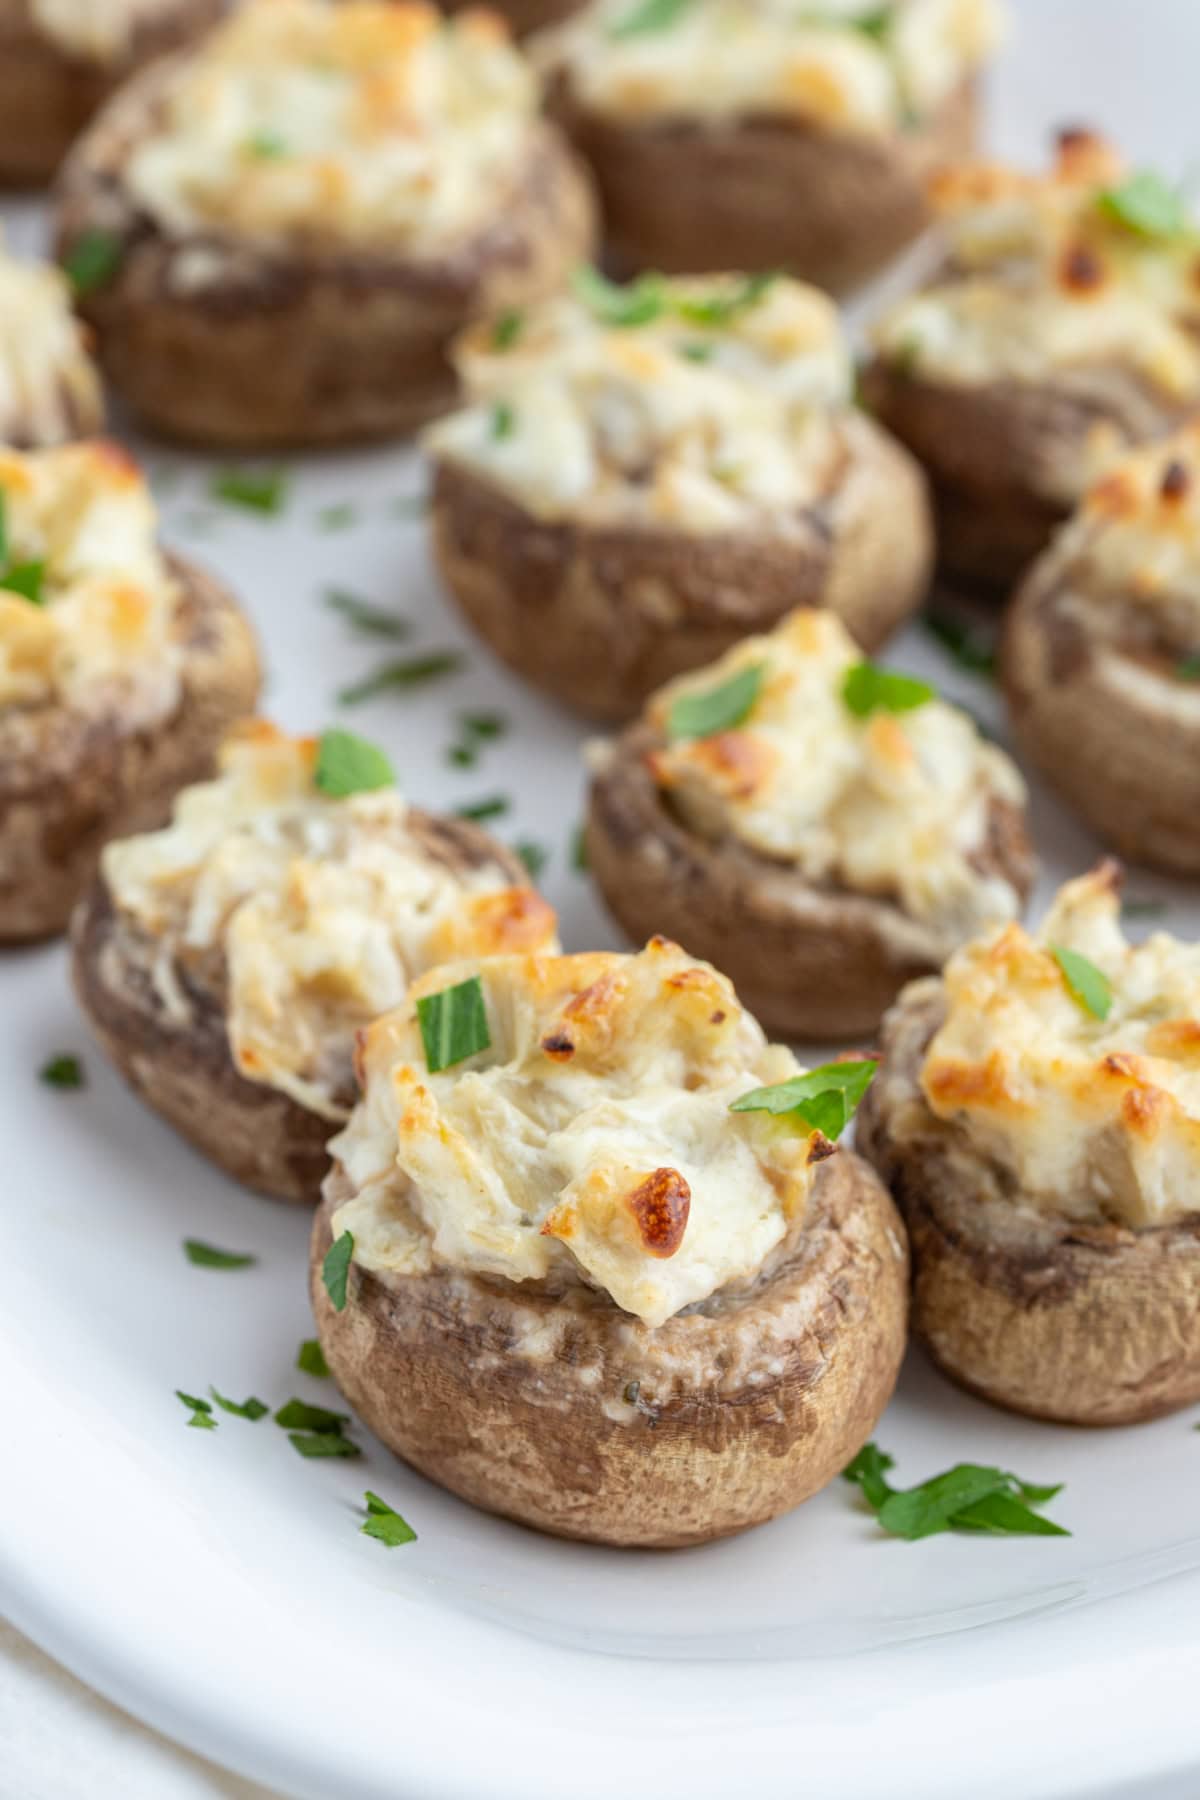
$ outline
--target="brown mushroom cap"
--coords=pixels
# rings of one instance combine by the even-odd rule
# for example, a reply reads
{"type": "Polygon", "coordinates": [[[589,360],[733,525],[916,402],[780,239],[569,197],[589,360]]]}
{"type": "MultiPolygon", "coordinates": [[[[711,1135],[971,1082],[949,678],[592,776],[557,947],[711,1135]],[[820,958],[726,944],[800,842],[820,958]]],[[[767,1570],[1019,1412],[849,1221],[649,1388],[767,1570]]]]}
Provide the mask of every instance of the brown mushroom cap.
{"type": "Polygon", "coordinates": [[[914,1266],[913,1323],[940,1367],[957,1382],[986,1400],[1035,1417],[1068,1424],[1116,1425],[1149,1419],[1200,1401],[1200,1213],[1173,1225],[1133,1231],[1115,1224],[1092,1226],[1023,1206],[1001,1170],[979,1156],[961,1131],[936,1119],[920,1092],[919,1076],[928,1044],[941,1023],[944,1007],[940,981],[928,980],[911,987],[884,1021],[883,1064],[857,1114],[857,1145],[894,1193],[910,1233],[914,1266]]]}
{"type": "Polygon", "coordinates": [[[912,459],[868,418],[854,413],[843,422],[844,450],[825,496],[778,528],[699,533],[655,527],[595,525],[582,520],[544,521],[467,465],[436,458],[433,497],[434,550],[443,579],[469,621],[503,662],[568,705],[603,720],[627,719],[665,680],[714,660],[747,634],[768,630],[797,605],[825,606],[837,613],[864,649],[875,649],[920,605],[928,586],[933,547],[924,480],[912,459]]]}
{"type": "MultiPolygon", "coordinates": [[[[908,980],[941,968],[946,948],[939,935],[887,900],[809,881],[793,867],[765,858],[732,837],[712,841],[687,828],[655,782],[645,757],[660,741],[652,728],[639,723],[622,734],[592,783],[586,832],[588,864],[615,918],[636,942],[657,930],[683,945],[691,955],[717,963],[730,978],[745,1004],[771,1034],[793,1039],[852,1038],[874,1033],[884,1012],[908,980]]],[[[1026,898],[1035,875],[1034,859],[1022,812],[998,795],[992,802],[990,835],[980,859],[1026,898]]]]}
{"type": "Polygon", "coordinates": [[[887,136],[827,131],[792,116],[763,114],[722,121],[681,117],[629,120],[607,115],[581,104],[565,74],[551,82],[549,108],[588,162],[600,187],[607,244],[623,271],[704,272],[713,269],[782,269],[839,293],[860,285],[920,234],[929,221],[925,187],[937,167],[968,155],[975,145],[978,110],[975,85],[966,83],[916,129],[887,136]]]}
{"type": "Polygon", "coordinates": [[[723,1292],[651,1329],[590,1288],[550,1292],[536,1285],[489,1281],[452,1269],[386,1281],[352,1263],[345,1310],[335,1312],[321,1277],[333,1213],[351,1189],[337,1164],[313,1224],[311,1294],[319,1335],[332,1374],[355,1411],[386,1445],[425,1474],[474,1504],[554,1534],[612,1544],[666,1547],[698,1543],[747,1528],[794,1507],[826,1485],[867,1441],[894,1388],[905,1344],[907,1257],[902,1228],[886,1191],[860,1159],[841,1150],[820,1165],[805,1218],[748,1288],[723,1292]]]}
{"type": "Polygon", "coordinates": [[[217,748],[229,725],[254,709],[261,681],[258,656],[252,629],[228,592],[207,572],[173,555],[166,559],[180,584],[184,653],[181,693],[173,713],[153,726],[130,732],[113,712],[86,717],[59,704],[0,709],[0,943],[39,939],[64,931],[74,905],[89,884],[105,842],[162,824],[177,790],[212,773],[217,748]]]}
{"type": "MultiPolygon", "coordinates": [[[[230,1051],[226,1014],[226,966],[219,949],[194,962],[170,956],[173,984],[186,1001],[186,1015],[167,1007],[153,973],[163,957],[164,940],[118,906],[102,875],[96,879],[72,921],[72,976],[79,1003],[107,1055],[139,1096],[199,1150],[239,1182],[270,1197],[314,1207],[330,1165],[326,1144],[339,1127],[271,1085],[248,1080],[238,1071],[230,1051]]],[[[407,823],[430,857],[452,868],[475,869],[493,864],[513,886],[528,887],[528,876],[520,860],[471,821],[433,816],[410,808],[407,823]]],[[[346,1104],[354,1100],[353,1080],[348,1070],[346,1104]]]]}

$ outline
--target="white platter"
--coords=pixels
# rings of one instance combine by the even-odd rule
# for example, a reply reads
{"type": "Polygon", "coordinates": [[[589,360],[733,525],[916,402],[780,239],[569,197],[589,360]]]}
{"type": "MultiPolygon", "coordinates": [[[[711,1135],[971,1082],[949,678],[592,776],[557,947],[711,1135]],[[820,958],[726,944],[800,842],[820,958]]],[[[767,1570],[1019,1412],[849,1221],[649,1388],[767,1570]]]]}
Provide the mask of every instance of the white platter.
{"type": "MultiPolygon", "coordinates": [[[[963,1397],[914,1356],[877,1436],[913,1482],[966,1457],[1068,1484],[1053,1510],[1070,1539],[885,1541],[840,1483],[793,1516],[732,1543],[662,1556],[563,1546],[473,1512],[422,1481],[371,1441],[358,1464],[303,1463],[269,1420],[190,1432],[173,1389],[332,1400],[328,1385],[294,1372],[296,1345],[311,1332],[304,1283],[306,1219],[235,1190],[140,1108],[88,1044],[67,990],[59,947],[0,962],[0,1126],[4,1141],[0,1345],[5,1426],[0,1493],[0,1602],[17,1625],[111,1699],[227,1766],[310,1800],[636,1800],[891,1796],[936,1800],[1066,1800],[1077,1795],[1187,1797],[1200,1792],[1200,1444],[1186,1415],[1130,1431],[1086,1435],[1020,1422],[963,1397]],[[419,1530],[418,1543],[393,1553],[358,1535],[358,1504],[368,1484],[394,1502],[419,1530]],[[232,1274],[192,1268],[180,1249],[185,1234],[259,1254],[257,1267],[232,1274]],[[41,1087],[35,1071],[58,1050],[83,1051],[90,1085],[78,1096],[41,1087]]],[[[380,655],[320,602],[324,585],[347,585],[412,617],[414,649],[463,648],[465,671],[408,697],[383,697],[346,717],[389,746],[413,796],[448,807],[498,792],[518,797],[499,832],[550,848],[544,881],[572,949],[616,942],[569,852],[582,798],[577,726],[502,674],[444,607],[424,556],[421,521],[394,516],[390,501],[420,491],[418,463],[394,451],[296,465],[285,516],[264,520],[207,503],[208,463],[155,450],[169,540],[211,562],[243,593],[270,650],[269,709],[288,727],[310,729],[333,716],[333,693],[380,655]],[[500,707],[515,726],[470,772],[446,766],[457,710],[500,707]],[[348,501],[356,515],[344,529],[322,528],[321,509],[348,501]]],[[[1030,156],[1051,122],[1094,117],[1173,173],[1192,159],[1200,22],[1191,0],[1028,0],[995,93],[996,142],[1030,156]]],[[[1093,860],[1096,845],[1044,794],[1034,814],[1049,886],[1093,860]]],[[[889,652],[999,724],[995,696],[912,632],[889,652]]],[[[1179,887],[1135,873],[1133,892],[1167,899],[1172,929],[1200,931],[1200,907],[1179,887]]],[[[38,214],[9,209],[17,241],[38,242],[38,214]]]]}

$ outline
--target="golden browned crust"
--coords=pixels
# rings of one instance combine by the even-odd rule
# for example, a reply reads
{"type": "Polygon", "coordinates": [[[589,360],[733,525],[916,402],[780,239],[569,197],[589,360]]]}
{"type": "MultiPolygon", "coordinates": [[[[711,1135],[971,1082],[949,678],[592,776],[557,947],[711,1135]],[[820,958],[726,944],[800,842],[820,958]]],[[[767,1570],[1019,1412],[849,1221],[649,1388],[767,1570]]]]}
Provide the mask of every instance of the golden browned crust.
{"type": "Polygon", "coordinates": [[[955,586],[993,600],[1003,600],[1080,498],[1087,440],[1100,426],[1111,430],[1114,452],[1168,434],[1188,416],[1148,388],[1133,372],[1115,366],[1064,371],[1042,385],[1003,381],[969,386],[933,381],[876,359],[863,374],[863,399],[873,414],[909,448],[929,475],[936,520],[940,569],[955,586]]]}
{"type": "Polygon", "coordinates": [[[74,905],[89,884],[104,843],[163,823],[177,790],[211,773],[217,747],[231,723],[254,710],[260,684],[258,653],[251,628],[231,596],[210,574],[174,556],[169,561],[180,584],[184,658],[180,699],[171,714],[150,727],[129,731],[111,711],[86,717],[57,704],[0,709],[0,943],[36,940],[64,930],[74,905]]]}
{"type": "Polygon", "coordinates": [[[919,1091],[919,1070],[943,1011],[941,983],[932,979],[910,989],[884,1021],[884,1065],[857,1114],[857,1146],[890,1186],[910,1231],[914,1270],[913,1325],[947,1375],[987,1400],[1034,1417],[1079,1425],[1117,1425],[1149,1419],[1200,1400],[1200,1214],[1176,1225],[1133,1231],[1114,1224],[1090,1226],[1023,1207],[1000,1171],[976,1155],[962,1132],[935,1119],[919,1091]]]}
{"type": "Polygon", "coordinates": [[[923,478],[909,456],[866,418],[854,413],[844,422],[842,447],[821,500],[766,528],[703,534],[658,527],[594,525],[581,520],[544,521],[466,465],[436,459],[432,517],[435,554],[443,580],[471,623],[502,661],[567,704],[602,720],[627,719],[656,688],[683,671],[707,665],[749,633],[768,631],[795,605],[825,606],[836,612],[865,649],[875,649],[920,605],[928,585],[933,543],[923,478]]]}
{"type": "Polygon", "coordinates": [[[397,250],[351,251],[333,244],[300,251],[234,236],[169,237],[136,210],[121,184],[132,144],[147,127],[175,65],[166,61],[133,82],[106,107],[66,162],[59,186],[57,245],[60,258],[90,229],[110,231],[124,241],[121,263],[111,281],[86,297],[80,309],[96,330],[101,366],[129,404],[155,430],[194,444],[262,449],[360,441],[409,433],[454,402],[456,383],[447,353],[450,341],[469,320],[501,308],[525,304],[555,290],[594,246],[594,207],[588,179],[551,126],[534,128],[524,169],[511,191],[498,191],[486,225],[440,258],[416,260],[397,250]],[[198,256],[208,269],[201,282],[194,276],[198,256]]]}
{"type": "Polygon", "coordinates": [[[925,187],[936,168],[969,155],[976,142],[977,106],[974,85],[964,85],[920,129],[888,136],[830,132],[786,116],[745,116],[726,122],[692,118],[634,121],[605,116],[582,105],[561,75],[549,94],[551,115],[559,119],[597,176],[610,251],[622,271],[654,268],[668,272],[782,269],[839,293],[860,285],[921,233],[929,221],[925,187]]]}
{"type": "MultiPolygon", "coordinates": [[[[139,1097],[211,1160],[239,1182],[271,1197],[313,1207],[330,1164],[325,1144],[339,1127],[271,1086],[244,1079],[231,1059],[226,1020],[226,967],[220,950],[189,957],[119,908],[102,877],[97,877],[71,922],[72,975],[77,998],[105,1052],[139,1097]],[[177,1012],[168,1007],[153,972],[164,963],[185,1010],[177,1012]]],[[[519,860],[470,821],[431,816],[412,809],[407,819],[430,856],[456,870],[494,865],[512,885],[527,886],[527,875],[519,860]]],[[[339,1100],[349,1107],[356,1093],[349,1062],[339,1100]]]]}
{"type": "Polygon", "coordinates": [[[1176,679],[1172,671],[1179,657],[1138,652],[1088,634],[1085,595],[1073,598],[1064,589],[1062,575],[1050,560],[1032,570],[1010,609],[1002,639],[1001,674],[1017,744],[1096,833],[1128,859],[1189,876],[1200,873],[1200,686],[1176,679]]]}
{"type": "Polygon", "coordinates": [[[336,1165],[313,1229],[311,1290],[320,1339],[337,1385],[368,1426],[413,1466],[474,1504],[558,1535],[620,1545],[668,1547],[707,1541],[758,1524],[801,1503],[828,1483],[868,1439],[894,1388],[904,1348],[908,1265],[902,1229],[887,1193],[858,1158],[842,1150],[821,1165],[805,1223],[749,1289],[716,1297],[652,1330],[591,1289],[552,1293],[450,1271],[386,1282],[352,1264],[345,1310],[335,1313],[320,1276],[334,1208],[349,1191],[336,1165]]]}
{"type": "MultiPolygon", "coordinates": [[[[630,937],[639,944],[657,932],[681,944],[690,954],[716,963],[731,979],[743,1003],[773,1035],[795,1040],[860,1037],[874,1033],[884,1012],[908,980],[940,969],[947,949],[939,934],[905,914],[895,902],[832,886],[816,886],[787,864],[770,860],[732,837],[709,841],[686,827],[654,780],[645,757],[662,742],[650,727],[635,725],[618,740],[592,784],[586,831],[588,864],[612,913],[630,937]]],[[[996,796],[989,838],[977,859],[979,869],[1009,881],[1025,901],[1032,884],[1036,865],[1022,812],[996,796]]]]}
{"type": "Polygon", "coordinates": [[[130,54],[111,66],[70,57],[33,27],[25,0],[0,0],[0,185],[41,186],[51,178],[68,149],[109,94],[145,63],[196,38],[221,16],[226,0],[174,0],[159,16],[142,21],[135,33],[130,54]]]}

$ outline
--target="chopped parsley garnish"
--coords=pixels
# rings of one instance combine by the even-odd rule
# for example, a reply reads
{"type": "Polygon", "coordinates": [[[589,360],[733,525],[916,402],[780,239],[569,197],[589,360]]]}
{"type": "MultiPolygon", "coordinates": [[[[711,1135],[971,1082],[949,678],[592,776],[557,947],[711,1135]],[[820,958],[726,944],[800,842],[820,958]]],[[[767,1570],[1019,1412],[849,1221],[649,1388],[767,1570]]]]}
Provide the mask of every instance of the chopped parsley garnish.
{"type": "Polygon", "coordinates": [[[189,1238],[184,1240],[184,1249],[189,1263],[201,1267],[227,1270],[240,1269],[254,1265],[258,1260],[255,1254],[231,1252],[212,1246],[202,1241],[189,1238]]]}
{"type": "Polygon", "coordinates": [[[396,784],[394,771],[386,754],[374,744],[341,728],[331,728],[323,733],[319,742],[313,780],[318,791],[332,798],[343,798],[354,794],[387,788],[396,784]]]}
{"type": "Polygon", "coordinates": [[[362,1455],[361,1447],[351,1439],[330,1433],[312,1433],[290,1432],[289,1441],[298,1453],[307,1458],[337,1458],[352,1459],[362,1455]]]}
{"type": "Polygon", "coordinates": [[[878,1067],[877,1061],[867,1059],[857,1059],[826,1065],[777,1085],[752,1090],[731,1104],[731,1112],[765,1112],[773,1115],[794,1117],[798,1122],[834,1141],[840,1136],[860,1103],[878,1067]]]}
{"type": "Polygon", "coordinates": [[[336,1311],[344,1310],[347,1299],[348,1276],[353,1254],[354,1242],[353,1234],[345,1230],[331,1245],[322,1263],[322,1279],[330,1301],[336,1311]]]}
{"type": "Polygon", "coordinates": [[[32,560],[19,564],[11,564],[0,572],[0,588],[15,593],[34,605],[43,605],[44,591],[45,562],[41,560],[32,560]]]}
{"type": "Polygon", "coordinates": [[[479,801],[459,806],[455,810],[458,817],[475,822],[482,822],[505,815],[509,811],[511,803],[507,797],[502,795],[493,795],[479,801]]]}
{"type": "Polygon", "coordinates": [[[316,1378],[328,1378],[330,1374],[329,1368],[319,1339],[302,1340],[297,1354],[296,1367],[302,1371],[316,1378]]]}
{"type": "Polygon", "coordinates": [[[238,1403],[221,1394],[214,1386],[210,1385],[209,1392],[215,1402],[226,1412],[253,1422],[265,1416],[271,1409],[255,1396],[248,1397],[244,1402],[238,1403]]]}
{"type": "Polygon", "coordinates": [[[1071,1535],[1066,1529],[1045,1518],[1034,1509],[1046,1505],[1062,1491],[1062,1485],[1040,1485],[1024,1482],[1006,1470],[964,1463],[909,1490],[896,1490],[886,1478],[895,1461],[870,1442],[842,1473],[844,1479],[858,1486],[885,1532],[912,1542],[945,1531],[981,1532],[996,1535],[1071,1535]]]}
{"type": "Polygon", "coordinates": [[[1145,898],[1129,897],[1123,900],[1121,907],[1121,917],[1127,920],[1151,919],[1163,917],[1167,910],[1167,902],[1145,898]]]}
{"type": "Polygon", "coordinates": [[[611,39],[618,40],[655,33],[668,29],[691,8],[694,0],[640,0],[610,26],[608,34],[611,39]]]}
{"type": "Polygon", "coordinates": [[[715,293],[708,297],[680,296],[673,304],[679,316],[693,324],[718,327],[727,325],[740,314],[756,305],[779,278],[776,272],[758,272],[744,277],[727,293],[715,293]]]}
{"type": "Polygon", "coordinates": [[[588,871],[590,864],[587,842],[586,824],[580,823],[575,829],[572,840],[571,855],[571,867],[580,873],[588,871]]]}
{"type": "Polygon", "coordinates": [[[287,140],[277,131],[268,128],[255,131],[246,141],[246,151],[252,156],[261,160],[276,160],[289,154],[287,140]]]}
{"type": "Polygon", "coordinates": [[[877,711],[901,713],[919,708],[936,698],[936,689],[916,678],[881,668],[865,660],[847,670],[841,693],[845,704],[856,717],[867,718],[877,711]]]}
{"type": "Polygon", "coordinates": [[[845,21],[853,28],[878,40],[885,38],[891,30],[894,6],[888,5],[876,9],[857,18],[845,21]]]}
{"type": "Polygon", "coordinates": [[[522,840],[513,845],[514,851],[524,865],[531,879],[536,880],[545,867],[550,853],[545,846],[530,840],[522,840]]]}
{"type": "Polygon", "coordinates": [[[689,342],[679,346],[679,354],[686,360],[699,364],[706,364],[712,359],[714,346],[700,342],[689,342]]]}
{"type": "Polygon", "coordinates": [[[350,528],[358,519],[358,509],[351,502],[340,502],[321,508],[315,516],[318,528],[323,531],[336,531],[350,528]]]}
{"type": "Polygon", "coordinates": [[[39,1079],[47,1085],[58,1089],[79,1090],[85,1086],[85,1070],[79,1057],[69,1053],[61,1053],[50,1058],[39,1071],[39,1079]]]}
{"type": "Polygon", "coordinates": [[[293,1398],[275,1412],[274,1419],[276,1424],[285,1429],[322,1433],[341,1433],[344,1426],[350,1422],[349,1415],[311,1404],[297,1398],[293,1398]]]}
{"type": "Polygon", "coordinates": [[[648,273],[627,284],[613,283],[591,265],[582,265],[572,274],[572,287],[576,296],[601,323],[617,328],[631,328],[646,324],[661,316],[666,304],[666,290],[663,277],[648,273]]]}
{"type": "Polygon", "coordinates": [[[960,667],[969,672],[990,678],[995,675],[997,663],[997,654],[995,634],[944,611],[932,611],[924,616],[922,622],[926,631],[946,649],[960,667]]]}
{"type": "Polygon", "coordinates": [[[92,229],[84,232],[74,241],[63,260],[63,269],[77,298],[85,297],[107,284],[119,267],[124,253],[124,244],[120,237],[101,229],[92,229]]]}
{"type": "Polygon", "coordinates": [[[508,401],[498,401],[492,408],[490,419],[490,437],[497,442],[511,437],[515,429],[516,421],[515,410],[508,401]]]}
{"type": "Polygon", "coordinates": [[[379,1496],[367,1490],[364,1497],[367,1518],[360,1528],[362,1533],[379,1541],[390,1548],[416,1541],[417,1535],[400,1514],[379,1496]]]}
{"type": "Polygon", "coordinates": [[[1134,173],[1118,186],[1101,191],[1097,197],[1097,204],[1102,213],[1138,236],[1155,240],[1169,240],[1185,235],[1189,228],[1187,209],[1179,192],[1156,172],[1143,170],[1134,173]]]}
{"type": "Polygon", "coordinates": [[[503,736],[508,728],[508,721],[502,714],[488,712],[460,713],[459,720],[461,735],[459,741],[448,748],[447,760],[455,766],[465,768],[473,767],[478,760],[481,745],[503,736]]]}
{"type": "Polygon", "coordinates": [[[1051,953],[1062,974],[1070,995],[1077,1005],[1096,1019],[1102,1021],[1108,1017],[1112,1004],[1111,984],[1101,970],[1082,954],[1065,947],[1052,945],[1051,953]]]}
{"type": "Polygon", "coordinates": [[[436,1073],[456,1065],[490,1047],[491,1042],[481,978],[473,976],[462,982],[417,1000],[417,1014],[429,1073],[436,1073]]]}
{"type": "Polygon", "coordinates": [[[1190,682],[1200,681],[1200,653],[1194,653],[1180,660],[1174,668],[1175,679],[1190,682]]]}
{"type": "Polygon", "coordinates": [[[408,636],[412,629],[411,622],[390,610],[378,606],[348,589],[332,587],[324,591],[324,602],[331,610],[340,614],[356,630],[370,636],[398,639],[408,636]]]}
{"type": "Polygon", "coordinates": [[[520,309],[508,308],[500,313],[493,323],[490,340],[492,349],[500,351],[507,350],[518,340],[524,327],[524,314],[520,309]]]}
{"type": "Polygon", "coordinates": [[[217,1421],[212,1415],[212,1407],[209,1401],[199,1397],[189,1395],[181,1390],[175,1390],[176,1396],[191,1412],[191,1416],[187,1422],[190,1427],[210,1430],[217,1429],[217,1421]]]}
{"type": "Polygon", "coordinates": [[[459,651],[437,651],[413,658],[387,663],[360,681],[340,691],[338,695],[339,704],[350,706],[361,703],[391,689],[407,689],[419,686],[459,671],[466,660],[459,651]]]}
{"type": "Polygon", "coordinates": [[[288,494],[288,477],[282,469],[257,471],[233,469],[216,471],[210,482],[210,494],[216,500],[267,516],[277,516],[284,508],[288,494]]]}
{"type": "Polygon", "coordinates": [[[673,740],[688,738],[703,738],[734,728],[748,716],[760,696],[765,674],[765,664],[757,663],[748,665],[715,687],[680,696],[672,704],[667,722],[667,736],[673,740]]]}

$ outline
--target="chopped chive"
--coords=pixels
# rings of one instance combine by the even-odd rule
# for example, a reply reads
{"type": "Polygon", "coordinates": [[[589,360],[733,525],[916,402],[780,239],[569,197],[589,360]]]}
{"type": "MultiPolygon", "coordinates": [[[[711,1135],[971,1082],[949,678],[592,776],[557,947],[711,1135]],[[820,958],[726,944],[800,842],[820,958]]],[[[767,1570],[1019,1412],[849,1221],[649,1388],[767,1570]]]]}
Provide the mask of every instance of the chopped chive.
{"type": "Polygon", "coordinates": [[[360,681],[341,690],[338,695],[339,705],[354,706],[392,689],[405,690],[422,685],[457,672],[464,666],[465,658],[459,651],[437,651],[406,660],[387,663],[360,681]]]}
{"type": "Polygon", "coordinates": [[[400,1514],[377,1495],[368,1490],[363,1497],[367,1516],[360,1529],[362,1533],[379,1541],[389,1548],[397,1547],[416,1540],[417,1535],[400,1514]]]}
{"type": "Polygon", "coordinates": [[[176,1395],[183,1405],[191,1411],[191,1416],[187,1422],[190,1427],[211,1430],[217,1428],[217,1421],[212,1416],[212,1406],[206,1399],[186,1394],[181,1390],[175,1390],[176,1395]]]}
{"type": "Polygon", "coordinates": [[[64,1090],[77,1090],[83,1088],[86,1083],[84,1067],[80,1058],[74,1054],[63,1053],[51,1057],[39,1070],[39,1078],[45,1085],[64,1090]]]}
{"type": "Polygon", "coordinates": [[[417,1014],[429,1073],[436,1073],[456,1065],[490,1047],[491,1042],[481,980],[477,975],[462,982],[417,1000],[417,1014]]]}
{"type": "Polygon", "coordinates": [[[458,817],[475,822],[482,822],[505,815],[510,809],[510,800],[502,795],[494,795],[479,801],[459,806],[455,810],[458,817]]]}
{"type": "Polygon", "coordinates": [[[354,1459],[362,1455],[361,1447],[352,1440],[343,1436],[326,1433],[309,1433],[293,1432],[288,1434],[290,1443],[299,1454],[309,1459],[328,1458],[354,1459]]]}
{"type": "Polygon", "coordinates": [[[531,879],[536,881],[544,869],[549,857],[549,850],[544,846],[530,840],[522,840],[513,845],[513,849],[524,865],[531,879]]]}
{"type": "Polygon", "coordinates": [[[202,1241],[190,1238],[184,1240],[184,1249],[188,1260],[195,1266],[227,1270],[240,1269],[254,1265],[258,1260],[255,1254],[231,1252],[212,1246],[202,1241]]]}
{"type": "Polygon", "coordinates": [[[399,614],[378,606],[350,590],[338,587],[324,589],[323,600],[329,609],[338,613],[356,630],[370,636],[399,639],[408,636],[412,629],[411,623],[399,614]]]}
{"type": "Polygon", "coordinates": [[[210,1385],[209,1391],[213,1399],[226,1412],[253,1422],[266,1415],[270,1409],[265,1403],[253,1396],[247,1398],[244,1402],[238,1403],[221,1394],[214,1386],[210,1385]]]}
{"type": "Polygon", "coordinates": [[[320,1433],[341,1433],[344,1426],[350,1422],[350,1415],[311,1404],[297,1398],[292,1398],[274,1413],[274,1422],[284,1429],[310,1431],[320,1433]]]}
{"type": "Polygon", "coordinates": [[[232,469],[217,471],[211,479],[209,491],[213,499],[267,516],[277,516],[284,508],[288,495],[288,477],[282,469],[259,471],[232,469]]]}

